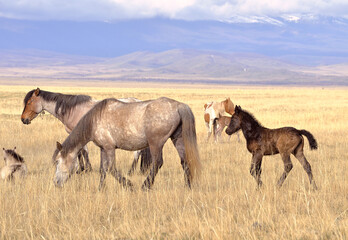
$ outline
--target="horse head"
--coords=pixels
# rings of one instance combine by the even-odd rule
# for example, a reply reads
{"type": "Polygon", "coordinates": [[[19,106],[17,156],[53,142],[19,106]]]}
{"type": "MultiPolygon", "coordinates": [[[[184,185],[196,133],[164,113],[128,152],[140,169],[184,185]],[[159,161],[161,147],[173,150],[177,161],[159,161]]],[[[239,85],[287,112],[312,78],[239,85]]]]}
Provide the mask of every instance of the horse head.
{"type": "Polygon", "coordinates": [[[33,90],[27,93],[26,97],[24,99],[24,106],[25,104],[21,117],[21,121],[22,119],[23,124],[30,124],[30,123],[34,118],[38,116],[38,115],[43,109],[40,94],[40,89],[38,88],[35,90],[33,90]]]}
{"type": "Polygon", "coordinates": [[[229,123],[228,127],[225,132],[227,133],[225,134],[231,135],[241,129],[241,124],[242,122],[240,116],[241,108],[240,106],[236,106],[234,110],[234,113],[231,118],[230,125],[229,123]]]}
{"type": "Polygon", "coordinates": [[[234,111],[234,105],[230,98],[228,97],[227,99],[222,102],[224,106],[226,112],[230,114],[231,115],[233,115],[234,111]]]}
{"type": "Polygon", "coordinates": [[[76,161],[75,160],[76,156],[74,157],[72,153],[65,153],[62,145],[58,142],[57,143],[57,148],[54,153],[52,159],[53,161],[56,165],[56,171],[54,181],[55,185],[59,187],[62,187],[64,183],[68,180],[76,166],[76,161]]]}

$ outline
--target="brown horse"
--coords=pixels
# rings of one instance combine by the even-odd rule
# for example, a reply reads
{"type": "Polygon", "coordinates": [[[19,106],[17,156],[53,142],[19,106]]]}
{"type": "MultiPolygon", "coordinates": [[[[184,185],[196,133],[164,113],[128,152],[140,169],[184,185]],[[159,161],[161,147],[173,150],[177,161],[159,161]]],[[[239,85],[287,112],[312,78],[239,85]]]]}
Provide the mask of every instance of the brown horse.
{"type": "Polygon", "coordinates": [[[217,142],[217,136],[215,135],[216,129],[217,126],[214,123],[215,119],[225,115],[227,114],[232,115],[234,111],[234,105],[230,99],[231,98],[227,98],[223,101],[219,102],[211,102],[204,104],[204,118],[208,133],[206,141],[208,141],[212,133],[214,137],[214,141],[217,142]]]}
{"type": "Polygon", "coordinates": [[[14,177],[15,172],[16,174],[18,173],[20,177],[25,177],[27,173],[27,167],[25,163],[24,164],[24,159],[20,155],[15,152],[16,148],[16,146],[13,150],[11,149],[7,149],[3,148],[3,153],[4,157],[5,165],[0,171],[1,178],[4,180],[12,180],[14,177]]]}
{"type": "MultiPolygon", "coordinates": [[[[231,117],[227,116],[222,116],[220,117],[215,119],[214,124],[215,126],[216,124],[216,128],[215,133],[213,130],[213,132],[217,139],[218,142],[220,137],[221,139],[221,135],[224,129],[229,126],[231,119],[231,117]]],[[[239,134],[237,131],[238,142],[240,142],[239,134]]],[[[232,135],[228,135],[229,139],[227,140],[230,140],[231,136],[232,135]]]]}
{"type": "Polygon", "coordinates": [[[250,171],[251,175],[255,178],[259,187],[262,185],[261,176],[261,166],[263,155],[269,155],[280,154],[284,164],[284,171],[278,182],[278,186],[281,187],[287,176],[293,167],[289,154],[293,154],[299,161],[308,175],[310,182],[314,189],[317,189],[312,173],[311,166],[305,157],[303,152],[304,140],[302,135],[306,136],[309,142],[311,149],[317,149],[317,142],[311,133],[305,130],[298,130],[292,127],[286,127],[275,129],[269,129],[264,127],[257,121],[253,115],[246,111],[242,110],[240,106],[236,106],[230,124],[226,130],[226,133],[230,135],[241,129],[246,140],[247,144],[247,148],[250,153],[252,153],[252,161],[250,171]]]}
{"type": "MultiPolygon", "coordinates": [[[[39,88],[29,91],[24,98],[24,108],[21,117],[22,122],[25,124],[30,124],[32,120],[36,118],[38,114],[45,110],[52,114],[62,122],[67,132],[71,133],[72,129],[76,126],[79,121],[98,101],[87,95],[71,95],[52,92],[41,90],[39,88]]],[[[146,149],[134,152],[134,160],[129,173],[133,173],[140,155],[142,159],[141,170],[144,173],[151,162],[151,158],[146,158],[150,149],[146,149]]],[[[89,159],[87,146],[84,146],[79,153],[78,158],[80,167],[78,172],[85,171],[91,171],[92,169],[89,159]],[[83,157],[85,161],[85,165],[83,162],[83,157]]],[[[120,101],[125,102],[138,102],[142,100],[134,98],[121,98],[120,101]]]]}
{"type": "Polygon", "coordinates": [[[121,173],[116,169],[115,154],[115,149],[121,149],[133,151],[143,149],[149,147],[152,158],[152,167],[150,172],[142,187],[144,189],[150,188],[154,181],[156,175],[163,162],[162,155],[162,147],[170,137],[177,150],[181,160],[181,164],[185,174],[186,185],[190,187],[194,175],[200,168],[200,162],[196,137],[195,120],[192,112],[188,105],[164,97],[154,100],[131,103],[126,103],[113,99],[106,99],[98,103],[83,117],[62,145],[57,142],[57,148],[52,158],[57,165],[55,177],[55,182],[57,186],[62,186],[67,180],[73,172],[77,154],[80,148],[87,144],[89,141],[93,141],[101,149],[101,158],[100,171],[101,175],[99,188],[103,187],[106,172],[109,171],[123,186],[132,188],[132,183],[121,175],[121,173]]]}

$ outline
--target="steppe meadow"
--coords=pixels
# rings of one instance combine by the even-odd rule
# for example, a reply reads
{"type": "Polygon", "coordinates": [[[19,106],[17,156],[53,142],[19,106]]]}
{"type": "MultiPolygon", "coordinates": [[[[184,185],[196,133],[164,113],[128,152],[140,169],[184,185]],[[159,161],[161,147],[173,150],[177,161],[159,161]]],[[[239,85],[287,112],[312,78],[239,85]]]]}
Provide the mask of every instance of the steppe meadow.
{"type": "MultiPolygon", "coordinates": [[[[195,86],[143,85],[134,87],[100,84],[96,87],[91,84],[86,87],[63,84],[34,86],[28,83],[22,86],[0,85],[0,146],[4,148],[17,147],[17,152],[23,156],[30,172],[24,180],[17,178],[11,182],[0,181],[0,239],[282,239],[348,239],[348,89],[344,87],[315,87],[195,86]],[[23,99],[27,92],[37,87],[49,91],[70,94],[87,94],[96,99],[134,97],[144,100],[165,96],[189,104],[195,116],[199,150],[203,168],[200,177],[195,180],[191,190],[186,188],[178,154],[170,141],[166,143],[163,154],[164,163],[157,176],[153,188],[149,191],[142,191],[141,186],[146,176],[141,175],[138,167],[135,175],[127,177],[134,183],[136,191],[131,192],[123,188],[109,174],[106,179],[106,189],[98,192],[100,151],[92,142],[88,144],[93,172],[73,176],[61,189],[54,186],[53,179],[55,168],[50,161],[57,141],[63,142],[67,135],[61,122],[48,113],[39,115],[30,125],[24,125],[20,119],[23,108],[23,99]],[[283,170],[283,164],[279,155],[264,157],[262,168],[263,188],[257,191],[255,179],[249,173],[251,154],[247,151],[244,137],[240,132],[240,142],[235,134],[229,141],[225,132],[220,143],[206,142],[206,129],[203,117],[203,104],[210,101],[221,101],[229,96],[234,103],[251,112],[265,127],[274,128],[289,126],[310,131],[318,141],[318,150],[310,151],[307,139],[305,139],[305,155],[312,166],[313,174],[319,189],[315,191],[310,187],[307,175],[297,160],[292,156],[293,168],[281,189],[277,188],[276,183],[283,170]]],[[[132,162],[133,152],[116,150],[116,165],[126,176],[132,162]]],[[[1,160],[0,167],[5,163],[1,160]]]]}

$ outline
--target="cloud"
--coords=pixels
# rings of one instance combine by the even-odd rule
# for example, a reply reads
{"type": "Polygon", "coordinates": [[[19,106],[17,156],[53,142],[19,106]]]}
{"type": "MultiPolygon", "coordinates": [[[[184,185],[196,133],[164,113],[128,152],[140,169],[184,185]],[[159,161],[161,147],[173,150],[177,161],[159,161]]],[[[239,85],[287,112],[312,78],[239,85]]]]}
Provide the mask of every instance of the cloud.
{"type": "Polygon", "coordinates": [[[298,21],[302,16],[317,15],[332,17],[348,18],[348,0],[293,0],[289,1],[279,0],[179,0],[172,1],[160,0],[0,0],[0,17],[16,19],[41,20],[61,20],[84,21],[112,21],[160,17],[185,20],[209,20],[251,22],[266,21],[274,24],[278,24],[276,18],[280,18],[291,21],[298,21]]]}

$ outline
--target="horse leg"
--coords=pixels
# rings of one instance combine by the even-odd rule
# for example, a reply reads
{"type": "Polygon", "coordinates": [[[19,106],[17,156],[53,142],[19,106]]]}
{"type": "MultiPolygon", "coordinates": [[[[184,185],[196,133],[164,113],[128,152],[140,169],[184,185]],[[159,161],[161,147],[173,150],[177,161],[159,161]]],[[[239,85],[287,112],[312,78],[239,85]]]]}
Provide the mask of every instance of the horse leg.
{"type": "MultiPolygon", "coordinates": [[[[237,134],[238,142],[240,142],[240,139],[239,132],[235,133],[237,134]]],[[[231,138],[231,135],[230,136],[231,138]]]]}
{"type": "Polygon", "coordinates": [[[99,190],[103,189],[105,185],[104,186],[104,181],[106,177],[106,170],[108,166],[108,160],[106,155],[106,151],[104,149],[100,148],[100,179],[99,190]]]}
{"type": "Polygon", "coordinates": [[[293,167],[293,165],[290,158],[290,154],[288,153],[281,153],[281,155],[284,165],[284,171],[277,184],[279,188],[281,187],[287,176],[293,167]]]}
{"type": "Polygon", "coordinates": [[[111,174],[123,187],[128,188],[131,190],[132,190],[133,186],[133,184],[120,173],[116,168],[115,153],[115,149],[108,149],[110,150],[105,150],[105,154],[107,161],[107,171],[111,173],[111,174]]]}
{"type": "Polygon", "coordinates": [[[217,119],[216,117],[213,121],[212,125],[212,129],[214,138],[214,142],[217,143],[218,141],[217,130],[218,126],[217,119]]]}
{"type": "Polygon", "coordinates": [[[76,172],[78,174],[82,173],[85,169],[84,166],[83,158],[82,153],[82,148],[78,153],[79,168],[78,169],[76,172]]]}
{"type": "Polygon", "coordinates": [[[162,154],[163,144],[161,145],[150,145],[150,150],[152,158],[152,167],[150,172],[148,176],[144,182],[142,186],[142,189],[145,190],[150,189],[154,182],[155,176],[157,175],[158,171],[161,167],[163,164],[163,158],[162,154]]]}
{"type": "Polygon", "coordinates": [[[90,172],[92,171],[92,167],[90,162],[89,160],[88,149],[86,144],[81,150],[83,156],[85,160],[85,170],[86,172],[90,172]]]}
{"type": "MultiPolygon", "coordinates": [[[[148,169],[150,168],[152,161],[151,153],[149,148],[148,148],[141,150],[141,160],[140,169],[142,174],[145,174],[148,169]]],[[[163,158],[162,161],[163,163],[163,158]]]]}
{"type": "Polygon", "coordinates": [[[191,183],[190,181],[191,177],[191,173],[185,158],[185,150],[183,138],[182,137],[180,132],[180,137],[178,138],[173,138],[171,139],[179,155],[181,162],[182,167],[184,171],[184,177],[186,185],[190,188],[191,188],[191,183]]]}
{"type": "Polygon", "coordinates": [[[206,142],[208,142],[210,137],[212,133],[212,128],[210,124],[210,121],[209,123],[205,122],[207,129],[207,135],[206,142]]]}
{"type": "Polygon", "coordinates": [[[131,167],[129,171],[128,170],[128,175],[132,175],[134,172],[140,156],[141,152],[141,150],[137,151],[135,151],[133,152],[134,156],[134,159],[131,167]]]}
{"type": "Polygon", "coordinates": [[[215,133],[217,141],[217,142],[221,141],[222,138],[221,137],[222,131],[224,127],[222,127],[224,126],[218,123],[216,123],[216,129],[215,133]]]}
{"type": "Polygon", "coordinates": [[[252,161],[250,169],[250,173],[255,179],[257,183],[259,189],[262,186],[261,175],[262,170],[261,167],[263,155],[262,153],[255,152],[257,153],[253,153],[252,161]]]}
{"type": "Polygon", "coordinates": [[[314,190],[316,190],[318,189],[314,180],[313,177],[310,163],[307,160],[304,155],[303,150],[304,149],[301,149],[297,151],[294,155],[299,161],[303,167],[307,174],[311,185],[312,185],[314,190]]]}

